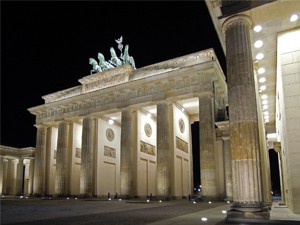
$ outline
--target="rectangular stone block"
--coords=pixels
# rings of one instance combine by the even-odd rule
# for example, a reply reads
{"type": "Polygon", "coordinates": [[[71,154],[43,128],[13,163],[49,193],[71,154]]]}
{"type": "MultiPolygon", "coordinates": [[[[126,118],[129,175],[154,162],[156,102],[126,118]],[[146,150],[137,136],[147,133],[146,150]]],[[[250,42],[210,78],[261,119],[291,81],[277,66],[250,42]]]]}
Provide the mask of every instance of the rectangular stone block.
{"type": "Polygon", "coordinates": [[[225,219],[229,222],[257,222],[269,220],[270,216],[270,212],[268,211],[250,212],[245,212],[233,210],[229,210],[227,213],[227,218],[225,219]]]}

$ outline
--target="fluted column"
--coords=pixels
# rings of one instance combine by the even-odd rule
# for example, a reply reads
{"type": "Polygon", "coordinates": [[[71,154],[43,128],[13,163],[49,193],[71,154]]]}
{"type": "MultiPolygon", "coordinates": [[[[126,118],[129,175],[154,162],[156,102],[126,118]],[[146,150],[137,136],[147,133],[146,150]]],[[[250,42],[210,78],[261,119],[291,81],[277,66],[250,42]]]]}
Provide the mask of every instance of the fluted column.
{"type": "Polygon", "coordinates": [[[251,216],[255,219],[269,219],[269,213],[257,213],[264,211],[262,200],[262,190],[261,167],[259,141],[258,121],[256,97],[250,37],[249,30],[251,26],[251,21],[249,17],[243,15],[239,15],[230,18],[225,21],[223,25],[226,41],[227,76],[228,94],[231,144],[232,158],[233,192],[233,199],[234,203],[232,207],[235,211],[252,212],[254,213],[243,213],[237,214],[232,212],[226,215],[229,220],[235,220],[237,216],[241,219],[251,216]]]}
{"type": "Polygon", "coordinates": [[[121,162],[120,167],[121,191],[121,195],[125,197],[132,197],[137,195],[137,138],[137,112],[129,109],[129,110],[122,111],[121,126],[121,162]]]}
{"type": "Polygon", "coordinates": [[[156,193],[158,197],[168,198],[171,197],[174,192],[172,183],[174,182],[173,168],[174,162],[174,146],[173,141],[174,143],[173,132],[173,105],[166,102],[157,104],[157,188],[156,193]]]}
{"type": "Polygon", "coordinates": [[[43,196],[45,193],[45,171],[46,165],[45,167],[46,159],[46,147],[47,129],[45,126],[39,125],[38,127],[37,125],[37,130],[36,147],[35,154],[34,175],[34,195],[37,196],[43,196]]]}
{"type": "Polygon", "coordinates": [[[33,193],[33,187],[34,175],[34,171],[35,159],[30,159],[29,174],[29,182],[28,191],[28,195],[34,194],[33,193]]]}
{"type": "Polygon", "coordinates": [[[1,193],[3,194],[7,194],[8,178],[8,169],[9,161],[8,159],[4,159],[3,162],[3,171],[2,186],[2,191],[1,193]]]}
{"type": "Polygon", "coordinates": [[[94,143],[95,139],[95,119],[92,117],[86,117],[83,119],[82,132],[82,138],[81,159],[81,163],[80,184],[80,195],[83,197],[92,197],[93,195],[93,162],[93,157],[95,145],[94,143]]]}
{"type": "Polygon", "coordinates": [[[20,196],[21,195],[23,194],[23,175],[24,165],[23,160],[24,159],[20,158],[17,164],[17,168],[16,185],[16,195],[20,196]]]}
{"type": "Polygon", "coordinates": [[[216,147],[216,137],[214,116],[213,97],[210,95],[199,98],[199,124],[200,146],[200,165],[202,193],[202,197],[208,199],[215,199],[218,197],[217,194],[216,166],[215,156],[216,147]]]}
{"type": "Polygon", "coordinates": [[[58,125],[58,137],[57,142],[56,161],[56,165],[55,186],[55,195],[58,197],[62,197],[66,196],[66,181],[67,177],[66,176],[67,160],[68,140],[69,127],[67,122],[65,121],[61,121],[58,125]]]}

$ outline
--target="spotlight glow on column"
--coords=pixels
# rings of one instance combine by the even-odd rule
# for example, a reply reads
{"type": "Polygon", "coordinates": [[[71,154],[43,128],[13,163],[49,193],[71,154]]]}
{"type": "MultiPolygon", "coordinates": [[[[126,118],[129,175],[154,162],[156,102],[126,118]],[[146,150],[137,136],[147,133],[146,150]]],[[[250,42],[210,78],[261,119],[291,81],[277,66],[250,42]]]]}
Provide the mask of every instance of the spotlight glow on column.
{"type": "Polygon", "coordinates": [[[262,103],[263,105],[267,105],[268,103],[268,99],[267,101],[266,99],[262,101],[262,103]]]}
{"type": "Polygon", "coordinates": [[[147,118],[150,119],[151,118],[151,114],[149,113],[147,113],[147,118]]]}
{"type": "Polygon", "coordinates": [[[109,119],[108,123],[111,125],[113,125],[114,124],[114,120],[110,119],[109,119]]]}

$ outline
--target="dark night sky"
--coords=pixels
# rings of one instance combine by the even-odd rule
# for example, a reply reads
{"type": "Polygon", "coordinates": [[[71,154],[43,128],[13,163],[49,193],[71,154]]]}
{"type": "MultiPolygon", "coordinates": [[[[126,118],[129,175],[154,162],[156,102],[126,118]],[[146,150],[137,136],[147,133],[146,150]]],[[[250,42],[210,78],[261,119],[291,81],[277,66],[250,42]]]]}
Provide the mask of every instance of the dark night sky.
{"type": "Polygon", "coordinates": [[[206,6],[204,1],[172,1],[160,2],[134,1],[130,2],[118,1],[79,1],[53,2],[1,1],[1,144],[16,147],[35,147],[36,135],[35,118],[27,109],[44,103],[42,96],[58,91],[79,85],[78,79],[90,74],[91,66],[88,62],[91,57],[97,59],[97,53],[102,52],[107,61],[110,57],[109,47],[114,47],[118,54],[116,39],[123,35],[123,44],[129,44],[129,54],[134,57],[137,68],[210,48],[214,48],[223,68],[225,67],[224,55],[219,42],[206,6]]]}

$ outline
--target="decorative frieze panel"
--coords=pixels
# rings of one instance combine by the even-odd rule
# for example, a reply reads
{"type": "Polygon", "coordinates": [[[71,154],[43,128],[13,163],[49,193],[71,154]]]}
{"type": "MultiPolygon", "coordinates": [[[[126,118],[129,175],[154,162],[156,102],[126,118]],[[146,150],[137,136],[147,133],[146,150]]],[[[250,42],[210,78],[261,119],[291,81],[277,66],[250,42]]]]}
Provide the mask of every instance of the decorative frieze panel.
{"type": "Polygon", "coordinates": [[[151,145],[151,144],[141,141],[140,142],[140,151],[147,154],[154,156],[156,155],[155,152],[155,146],[151,145]]]}
{"type": "Polygon", "coordinates": [[[107,146],[104,146],[104,156],[111,157],[112,158],[116,158],[116,150],[117,149],[113,148],[107,146]]]}
{"type": "Polygon", "coordinates": [[[178,137],[176,137],[176,148],[187,153],[188,153],[188,143],[178,137]]]}

